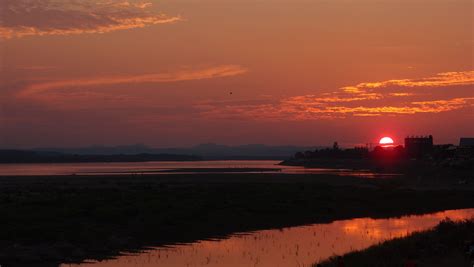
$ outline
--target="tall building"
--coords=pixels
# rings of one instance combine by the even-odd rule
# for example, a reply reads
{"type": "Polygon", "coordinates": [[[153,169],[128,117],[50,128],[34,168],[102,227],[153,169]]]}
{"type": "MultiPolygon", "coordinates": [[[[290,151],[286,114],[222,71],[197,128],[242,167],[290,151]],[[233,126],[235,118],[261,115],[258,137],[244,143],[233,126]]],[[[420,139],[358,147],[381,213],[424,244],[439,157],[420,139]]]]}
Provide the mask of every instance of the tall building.
{"type": "Polygon", "coordinates": [[[405,140],[405,149],[408,156],[416,158],[421,158],[432,153],[433,151],[433,137],[434,136],[431,135],[427,136],[414,136],[406,137],[405,140]]]}

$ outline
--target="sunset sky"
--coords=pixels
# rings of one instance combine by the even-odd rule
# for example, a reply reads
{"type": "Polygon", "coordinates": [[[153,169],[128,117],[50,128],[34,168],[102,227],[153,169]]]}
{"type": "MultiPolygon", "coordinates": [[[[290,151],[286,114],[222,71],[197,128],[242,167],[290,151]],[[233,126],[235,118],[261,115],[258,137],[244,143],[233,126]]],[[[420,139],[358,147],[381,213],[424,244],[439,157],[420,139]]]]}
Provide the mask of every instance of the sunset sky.
{"type": "Polygon", "coordinates": [[[436,143],[457,143],[461,136],[474,136],[474,0],[156,0],[141,1],[109,0],[0,0],[0,147],[23,148],[51,146],[77,147],[95,144],[110,145],[141,143],[157,147],[187,146],[210,142],[232,145],[259,143],[271,145],[326,145],[336,141],[348,146],[378,141],[382,136],[390,136],[399,144],[406,135],[433,134],[436,143]]]}

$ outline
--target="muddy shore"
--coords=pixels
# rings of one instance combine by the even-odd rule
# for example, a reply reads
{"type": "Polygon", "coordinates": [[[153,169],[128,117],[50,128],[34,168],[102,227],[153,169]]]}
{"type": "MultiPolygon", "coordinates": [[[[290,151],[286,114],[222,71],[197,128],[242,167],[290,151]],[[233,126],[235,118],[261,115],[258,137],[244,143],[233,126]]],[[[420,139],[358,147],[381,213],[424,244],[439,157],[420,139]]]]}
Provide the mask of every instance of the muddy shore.
{"type": "Polygon", "coordinates": [[[103,259],[116,256],[125,251],[135,251],[153,246],[168,245],[181,242],[191,242],[201,239],[222,237],[237,232],[284,227],[359,217],[371,217],[378,218],[439,211],[448,209],[473,208],[474,191],[470,182],[461,186],[455,178],[424,179],[405,176],[391,179],[366,179],[358,177],[344,177],[327,175],[253,174],[230,173],[226,174],[84,176],[0,177],[0,213],[4,219],[0,223],[0,262],[5,266],[12,264],[55,266],[61,263],[80,262],[89,259],[103,259]]]}

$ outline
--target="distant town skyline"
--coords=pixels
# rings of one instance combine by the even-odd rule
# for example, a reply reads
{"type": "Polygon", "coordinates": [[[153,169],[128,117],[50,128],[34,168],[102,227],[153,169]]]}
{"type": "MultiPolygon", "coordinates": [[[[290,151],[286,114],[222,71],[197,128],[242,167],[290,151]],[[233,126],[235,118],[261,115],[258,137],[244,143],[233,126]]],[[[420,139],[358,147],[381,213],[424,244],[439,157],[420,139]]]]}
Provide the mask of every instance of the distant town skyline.
{"type": "Polygon", "coordinates": [[[102,0],[68,1],[44,0],[7,0],[2,2],[2,19],[0,23],[0,147],[19,148],[50,147],[79,147],[93,145],[121,145],[141,143],[154,147],[187,147],[203,143],[214,143],[230,145],[255,144],[278,145],[330,145],[337,140],[342,147],[376,142],[385,136],[393,137],[395,144],[402,144],[406,135],[433,135],[435,143],[459,143],[460,137],[474,137],[474,5],[472,0],[356,1],[339,0],[329,1],[281,0],[275,1],[218,1],[214,0],[144,1],[102,0]]]}
{"type": "MultiPolygon", "coordinates": [[[[433,135],[408,135],[403,138],[397,139],[389,137],[383,137],[379,140],[372,140],[367,142],[353,143],[346,143],[335,140],[325,144],[310,143],[304,144],[278,144],[256,143],[228,144],[211,142],[187,145],[167,146],[155,146],[142,143],[112,144],[93,144],[61,146],[59,145],[44,146],[24,147],[4,146],[3,149],[15,149],[19,148],[24,149],[39,149],[46,152],[49,148],[51,151],[60,150],[70,150],[74,151],[77,149],[82,150],[99,149],[97,150],[108,149],[118,149],[119,152],[122,149],[165,149],[188,149],[210,147],[216,148],[219,147],[224,147],[229,149],[234,148],[251,147],[274,148],[282,147],[291,148],[304,148],[308,149],[319,148],[329,148],[333,147],[335,143],[342,148],[367,147],[371,149],[377,146],[388,146],[392,147],[399,146],[406,146],[406,138],[426,138],[433,135]],[[387,138],[392,139],[393,143],[387,143],[383,140],[387,138]]],[[[433,145],[450,145],[459,146],[463,142],[472,142],[473,137],[461,137],[454,141],[451,142],[433,141],[433,145]]],[[[138,152],[142,154],[146,152],[138,152]]]]}

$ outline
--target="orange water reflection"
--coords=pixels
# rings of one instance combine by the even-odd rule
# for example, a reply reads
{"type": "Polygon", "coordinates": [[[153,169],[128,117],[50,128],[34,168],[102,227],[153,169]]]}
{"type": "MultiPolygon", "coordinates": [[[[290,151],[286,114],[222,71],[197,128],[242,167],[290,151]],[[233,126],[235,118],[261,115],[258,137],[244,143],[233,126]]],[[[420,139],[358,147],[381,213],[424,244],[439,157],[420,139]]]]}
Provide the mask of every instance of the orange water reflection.
{"type": "MultiPolygon", "coordinates": [[[[83,264],[81,266],[202,266],[298,266],[310,266],[315,262],[325,259],[335,254],[344,254],[350,251],[364,249],[370,246],[386,240],[405,236],[417,231],[425,230],[433,227],[447,217],[453,220],[469,219],[474,217],[474,209],[466,209],[464,210],[453,210],[419,216],[410,216],[388,219],[377,219],[363,218],[339,221],[328,224],[318,224],[306,226],[286,228],[279,230],[267,230],[235,235],[227,239],[210,241],[201,241],[187,245],[180,245],[170,248],[161,248],[136,255],[130,255],[122,256],[116,259],[102,262],[83,264]]],[[[61,266],[76,266],[67,264],[61,266]]]]}
{"type": "Polygon", "coordinates": [[[225,169],[240,169],[239,173],[274,173],[297,174],[327,174],[343,176],[356,176],[366,178],[382,178],[395,176],[397,174],[376,173],[366,170],[337,169],[321,168],[307,168],[300,166],[289,166],[277,165],[282,161],[272,160],[218,160],[214,161],[181,161],[177,162],[171,161],[131,162],[120,162],[110,163],[106,162],[88,163],[42,163],[20,164],[0,164],[0,176],[17,176],[40,175],[71,175],[75,174],[80,175],[131,175],[129,174],[151,175],[170,174],[170,170],[174,174],[217,173],[228,173],[225,169]],[[195,172],[196,169],[207,169],[208,172],[204,171],[195,172]],[[245,170],[246,169],[260,169],[259,171],[245,170]],[[212,169],[218,169],[218,171],[212,171],[212,169]]]}

